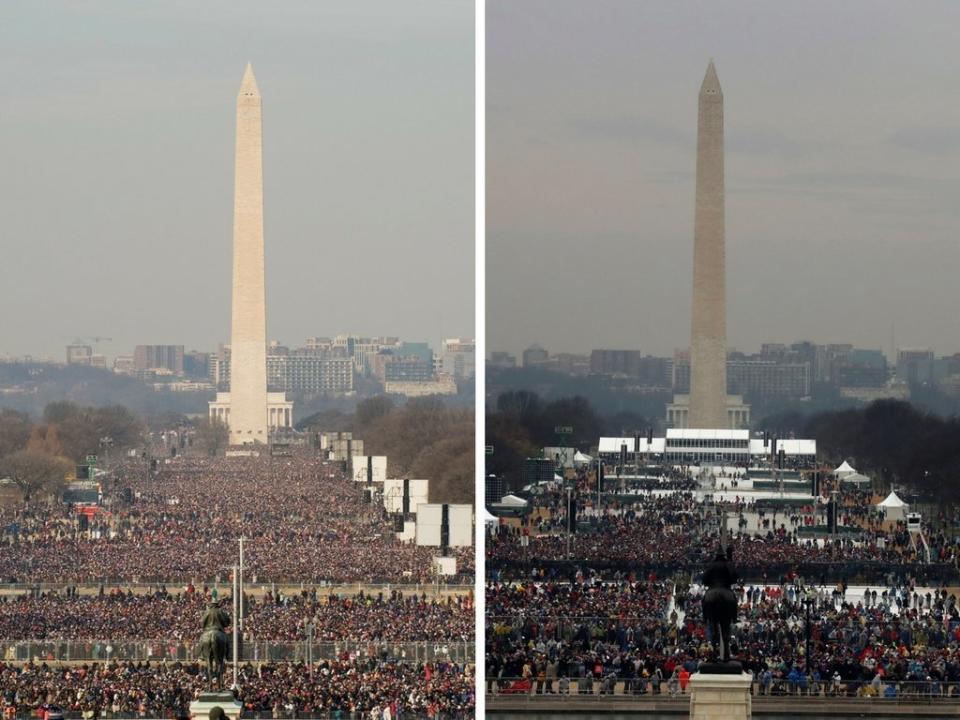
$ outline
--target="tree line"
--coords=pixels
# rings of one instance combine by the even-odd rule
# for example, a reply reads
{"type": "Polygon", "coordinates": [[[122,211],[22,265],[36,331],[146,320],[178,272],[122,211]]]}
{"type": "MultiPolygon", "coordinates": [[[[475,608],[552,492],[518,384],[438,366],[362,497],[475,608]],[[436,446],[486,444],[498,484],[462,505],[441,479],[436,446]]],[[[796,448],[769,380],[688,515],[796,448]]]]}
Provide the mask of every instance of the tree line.
{"type": "Polygon", "coordinates": [[[622,411],[602,418],[590,402],[582,396],[567,397],[544,402],[536,392],[524,390],[503,392],[497,398],[495,408],[487,408],[485,443],[493,451],[486,459],[486,472],[504,478],[508,487],[514,488],[520,485],[523,463],[526,458],[539,456],[543,447],[563,445],[588,452],[602,434],[609,432],[613,434],[645,432],[648,424],[642,415],[622,411]],[[571,434],[557,434],[557,428],[571,429],[571,434]]]}
{"type": "Polygon", "coordinates": [[[860,472],[880,478],[885,485],[897,484],[937,501],[952,504],[960,500],[960,416],[944,417],[917,407],[905,401],[881,400],[862,408],[813,415],[806,420],[803,431],[805,437],[817,439],[818,454],[822,460],[837,463],[847,460],[860,472]]]}
{"type": "Polygon", "coordinates": [[[299,425],[314,431],[352,431],[355,437],[363,440],[365,454],[387,456],[388,476],[430,479],[429,500],[436,503],[472,503],[474,496],[474,413],[472,409],[447,405],[441,398],[431,397],[410,399],[400,407],[388,396],[377,396],[359,402],[353,414],[337,410],[316,414],[299,425]]]}
{"type": "Polygon", "coordinates": [[[47,405],[40,420],[34,421],[25,413],[8,408],[0,410],[0,478],[12,481],[28,502],[40,495],[59,495],[63,489],[65,477],[74,465],[82,463],[86,455],[102,455],[102,441],[110,444],[109,451],[118,453],[142,443],[144,424],[124,406],[84,407],[68,402],[55,402],[47,405]]]}
{"type": "MultiPolygon", "coordinates": [[[[867,406],[806,414],[792,411],[765,418],[754,427],[754,431],[768,431],[777,436],[812,438],[817,441],[819,459],[834,466],[847,459],[861,472],[879,478],[884,485],[897,484],[937,501],[952,503],[960,501],[960,416],[944,417],[905,401],[879,400],[867,406]]],[[[576,396],[545,402],[534,392],[522,390],[502,393],[486,415],[486,444],[493,447],[493,454],[486,457],[486,471],[505,479],[508,487],[519,487],[525,458],[539,456],[543,447],[557,445],[560,439],[554,430],[558,426],[572,427],[574,433],[566,439],[568,446],[587,452],[596,446],[600,435],[627,436],[645,433],[657,423],[632,413],[599,414],[587,399],[576,396]]]]}

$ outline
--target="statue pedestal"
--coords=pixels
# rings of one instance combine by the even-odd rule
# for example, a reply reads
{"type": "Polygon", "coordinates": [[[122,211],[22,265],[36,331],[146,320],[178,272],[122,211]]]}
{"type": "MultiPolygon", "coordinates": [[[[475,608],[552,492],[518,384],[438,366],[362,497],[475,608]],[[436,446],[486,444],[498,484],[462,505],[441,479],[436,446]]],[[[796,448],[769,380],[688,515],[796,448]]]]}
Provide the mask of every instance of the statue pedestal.
{"type": "Polygon", "coordinates": [[[222,708],[228,720],[238,720],[242,707],[240,703],[234,699],[233,693],[228,691],[216,692],[205,691],[200,694],[199,699],[191,702],[190,707],[190,717],[194,720],[207,720],[211,709],[215,707],[222,708]]]}
{"type": "Polygon", "coordinates": [[[751,700],[751,688],[752,678],[750,674],[741,671],[735,674],[725,673],[697,672],[690,677],[690,720],[750,720],[752,711],[751,700]]]}

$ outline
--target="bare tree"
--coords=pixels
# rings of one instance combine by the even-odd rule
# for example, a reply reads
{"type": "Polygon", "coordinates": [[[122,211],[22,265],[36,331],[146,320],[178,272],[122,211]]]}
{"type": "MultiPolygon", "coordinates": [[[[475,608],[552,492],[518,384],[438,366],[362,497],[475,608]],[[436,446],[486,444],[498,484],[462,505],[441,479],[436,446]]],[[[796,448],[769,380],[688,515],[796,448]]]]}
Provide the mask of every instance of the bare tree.
{"type": "Polygon", "coordinates": [[[64,458],[40,452],[21,450],[0,459],[0,478],[9,478],[23,492],[25,501],[29,502],[38,493],[45,492],[58,496],[62,494],[67,473],[71,470],[71,463],[64,458]]]}
{"type": "Polygon", "coordinates": [[[30,433],[30,419],[26,414],[9,409],[2,409],[0,413],[0,457],[7,455],[22,449],[28,441],[30,433]]]}
{"type": "Polygon", "coordinates": [[[208,417],[201,420],[198,424],[196,430],[196,439],[199,446],[207,453],[211,456],[216,456],[228,446],[229,442],[229,432],[226,424],[215,418],[212,419],[208,417]]]}

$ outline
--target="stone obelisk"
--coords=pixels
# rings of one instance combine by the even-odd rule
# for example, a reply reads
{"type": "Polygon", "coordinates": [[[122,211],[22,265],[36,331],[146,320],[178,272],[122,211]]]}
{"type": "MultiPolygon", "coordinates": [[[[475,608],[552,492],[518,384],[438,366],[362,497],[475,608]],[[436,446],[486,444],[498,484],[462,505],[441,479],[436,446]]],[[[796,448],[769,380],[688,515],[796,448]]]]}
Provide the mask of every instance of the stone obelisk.
{"type": "Polygon", "coordinates": [[[694,241],[694,263],[688,428],[729,428],[730,424],[727,418],[726,357],[724,184],[723,96],[712,60],[707,69],[699,94],[694,241]]]}
{"type": "Polygon", "coordinates": [[[261,98],[251,65],[247,64],[237,100],[237,118],[235,160],[235,189],[233,255],[232,318],[230,373],[230,403],[229,426],[231,444],[268,443],[263,216],[262,159],[262,111],[261,98]]]}

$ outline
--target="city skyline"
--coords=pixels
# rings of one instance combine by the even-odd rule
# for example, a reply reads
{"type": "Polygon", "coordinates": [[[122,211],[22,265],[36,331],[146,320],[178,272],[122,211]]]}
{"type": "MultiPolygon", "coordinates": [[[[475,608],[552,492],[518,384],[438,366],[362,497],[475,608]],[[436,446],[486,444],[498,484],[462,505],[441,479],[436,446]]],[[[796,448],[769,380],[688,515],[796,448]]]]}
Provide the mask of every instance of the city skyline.
{"type": "MultiPolygon", "coordinates": [[[[847,339],[840,338],[827,341],[808,337],[789,338],[761,339],[756,345],[727,346],[727,354],[744,354],[759,353],[764,346],[783,345],[788,347],[794,344],[807,343],[820,346],[842,346],[849,345],[855,348],[879,352],[890,360],[895,361],[897,353],[906,351],[931,350],[935,355],[945,357],[960,353],[960,342],[955,348],[947,348],[942,351],[931,344],[922,342],[913,345],[897,344],[892,353],[889,343],[884,347],[877,345],[862,345],[847,339]]],[[[511,349],[487,346],[485,359],[489,362],[491,354],[506,353],[520,359],[525,350],[539,348],[547,351],[551,357],[558,355],[588,355],[595,350],[610,350],[636,352],[655,357],[671,357],[678,353],[690,353],[690,344],[678,345],[665,352],[656,351],[641,343],[620,343],[614,342],[603,345],[571,347],[565,345],[561,349],[533,340],[521,345],[518,351],[511,349]]]]}
{"type": "Polygon", "coordinates": [[[487,346],[519,353],[528,337],[559,352],[580,346],[605,347],[626,336],[657,355],[687,344],[692,253],[697,88],[711,56],[722,76],[726,102],[727,282],[728,343],[734,347],[807,336],[888,349],[893,329],[899,346],[931,344],[941,353],[960,343],[947,292],[960,256],[955,240],[960,224],[954,200],[960,181],[960,103],[948,92],[950,71],[942,62],[960,14],[958,6],[851,2],[839,7],[823,3],[774,7],[739,1],[719,5],[604,2],[604,12],[591,13],[579,2],[533,3],[491,3],[488,15],[487,170],[487,346]]]}
{"type": "MultiPolygon", "coordinates": [[[[53,354],[35,355],[28,353],[0,353],[0,362],[13,362],[64,363],[64,351],[71,347],[89,347],[92,354],[102,356],[108,360],[130,356],[138,346],[180,346],[187,352],[196,352],[204,354],[216,354],[222,349],[229,349],[231,345],[229,339],[192,346],[177,341],[166,342],[152,338],[147,338],[129,345],[121,346],[110,338],[100,338],[89,336],[74,336],[70,342],[63,343],[53,354]],[[108,345],[114,350],[110,352],[102,352],[106,340],[112,340],[108,345]]],[[[290,342],[282,338],[268,337],[266,345],[268,354],[276,347],[295,349],[307,348],[311,342],[319,339],[333,342],[339,338],[368,339],[395,339],[402,342],[426,343],[431,349],[442,348],[445,342],[451,340],[462,340],[468,342],[475,342],[475,338],[466,334],[454,335],[446,335],[435,341],[418,336],[405,338],[395,333],[376,335],[368,333],[339,332],[330,334],[313,334],[290,342]]]]}
{"type": "Polygon", "coordinates": [[[309,337],[335,327],[357,327],[372,335],[395,334],[434,338],[473,332],[474,270],[473,11],[463,3],[400,8],[377,1],[356,9],[352,3],[299,4],[262,14],[255,3],[211,3],[200,9],[184,3],[122,5],[105,14],[93,5],[64,4],[0,7],[0,87],[9,105],[0,122],[0,145],[7,169],[0,186],[8,201],[7,238],[16,246],[20,269],[5,274],[0,300],[9,307],[29,307],[29,312],[8,313],[0,355],[62,357],[63,347],[78,336],[109,336],[104,353],[146,342],[174,342],[196,347],[229,340],[233,127],[238,68],[254,63],[270,109],[265,120],[265,192],[272,198],[265,217],[269,337],[309,337]]]}

